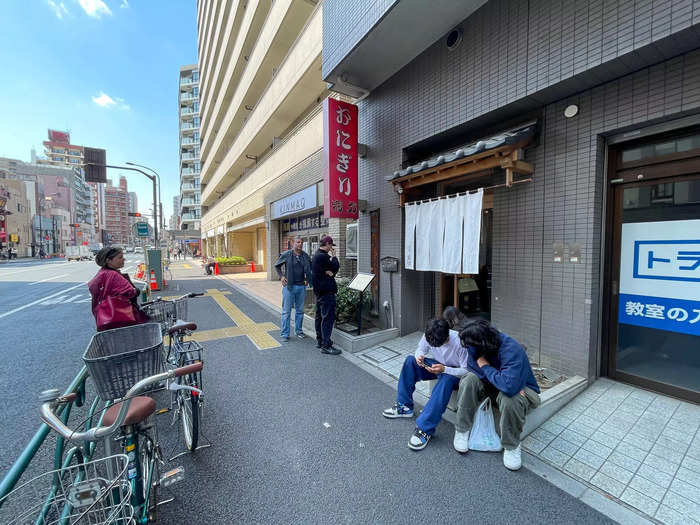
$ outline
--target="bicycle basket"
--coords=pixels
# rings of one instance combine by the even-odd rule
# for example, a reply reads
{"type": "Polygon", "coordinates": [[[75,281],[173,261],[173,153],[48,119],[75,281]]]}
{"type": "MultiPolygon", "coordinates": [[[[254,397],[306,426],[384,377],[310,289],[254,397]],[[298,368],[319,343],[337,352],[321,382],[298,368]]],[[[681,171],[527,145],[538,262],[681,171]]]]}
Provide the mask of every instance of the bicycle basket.
{"type": "Polygon", "coordinates": [[[188,297],[178,299],[174,300],[175,306],[176,319],[187,321],[188,319],[188,297]]]}
{"type": "Polygon", "coordinates": [[[84,354],[83,359],[96,386],[97,392],[104,401],[123,397],[132,386],[142,379],[160,373],[163,369],[163,343],[160,325],[156,323],[146,323],[96,333],[92,338],[84,354]]]}
{"type": "Polygon", "coordinates": [[[168,301],[162,300],[142,307],[143,311],[150,317],[153,322],[157,322],[161,324],[161,330],[164,334],[169,327],[173,324],[177,318],[176,311],[176,305],[174,301],[168,301]]]}
{"type": "Polygon", "coordinates": [[[41,524],[46,525],[59,523],[74,524],[93,524],[132,523],[134,510],[130,503],[131,489],[127,476],[128,458],[124,453],[70,466],[42,474],[19,486],[0,500],[0,522],[10,525],[41,524]]]}

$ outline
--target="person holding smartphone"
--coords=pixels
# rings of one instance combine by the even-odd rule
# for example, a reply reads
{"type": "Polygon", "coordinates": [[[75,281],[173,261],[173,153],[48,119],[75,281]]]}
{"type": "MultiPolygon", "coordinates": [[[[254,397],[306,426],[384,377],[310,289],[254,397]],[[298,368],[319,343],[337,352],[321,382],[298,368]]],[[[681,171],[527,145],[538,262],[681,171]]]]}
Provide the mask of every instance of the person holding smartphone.
{"type": "Polygon", "coordinates": [[[426,447],[442,417],[451,397],[452,391],[458,387],[460,378],[467,373],[468,352],[462,345],[457,332],[449,329],[448,323],[443,319],[433,319],[428,324],[414,355],[410,355],[406,357],[399,379],[396,404],[381,413],[387,419],[412,418],[414,405],[412,396],[417,382],[421,381],[437,379],[437,383],[433,389],[428,402],[416,420],[416,428],[409,440],[408,447],[414,450],[421,450],[426,447]],[[434,357],[427,357],[428,352],[434,357]]]}
{"type": "Polygon", "coordinates": [[[331,336],[335,320],[335,311],[337,287],[335,277],[339,270],[340,264],[335,254],[333,238],[327,235],[320,238],[320,245],[313,258],[311,266],[313,291],[316,297],[316,309],[315,326],[317,342],[317,346],[323,354],[337,355],[341,354],[341,350],[334,347],[332,343],[331,336]]]}

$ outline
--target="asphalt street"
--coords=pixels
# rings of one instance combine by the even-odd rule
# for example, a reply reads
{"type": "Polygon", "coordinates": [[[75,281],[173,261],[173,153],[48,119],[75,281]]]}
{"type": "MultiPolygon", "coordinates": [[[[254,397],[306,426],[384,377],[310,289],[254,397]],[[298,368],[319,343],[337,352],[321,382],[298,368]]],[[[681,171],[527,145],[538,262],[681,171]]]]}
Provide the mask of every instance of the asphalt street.
{"type": "MultiPolygon", "coordinates": [[[[503,467],[500,454],[479,453],[457,454],[452,447],[453,427],[443,421],[425,451],[413,452],[406,445],[414,426],[414,420],[385,420],[380,412],[394,401],[396,391],[340,356],[321,355],[311,338],[279,344],[279,330],[269,330],[275,347],[260,349],[249,334],[206,341],[204,380],[205,402],[203,434],[214,446],[180,458],[165,468],[183,465],[187,480],[170,488],[177,501],[161,507],[160,523],[175,524],[288,523],[347,523],[474,522],[491,524],[520,522],[611,523],[607,518],[526,469],[513,473],[503,467]]],[[[0,265],[0,326],[5,364],[0,375],[8,403],[1,403],[0,414],[8,433],[0,446],[3,474],[39,426],[37,393],[48,387],[66,387],[82,365],[81,355],[95,329],[85,284],[97,269],[93,263],[56,263],[12,268],[0,265]]],[[[165,295],[178,295],[187,291],[220,290],[189,302],[189,316],[203,332],[234,326],[230,311],[240,311],[248,320],[241,331],[257,326],[267,333],[270,322],[280,326],[278,318],[216,277],[204,277],[194,270],[183,280],[177,278],[165,295]],[[234,305],[224,312],[221,301],[234,305]]],[[[158,416],[159,434],[168,457],[182,449],[178,426],[169,426],[169,414],[158,416]]]]}

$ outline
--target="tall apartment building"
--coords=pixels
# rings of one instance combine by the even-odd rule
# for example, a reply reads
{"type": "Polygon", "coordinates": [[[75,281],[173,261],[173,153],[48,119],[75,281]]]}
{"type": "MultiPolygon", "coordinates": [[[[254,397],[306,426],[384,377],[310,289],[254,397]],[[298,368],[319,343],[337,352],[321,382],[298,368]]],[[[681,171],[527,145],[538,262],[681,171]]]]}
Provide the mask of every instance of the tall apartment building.
{"type": "MultiPolygon", "coordinates": [[[[135,228],[135,224],[141,220],[137,217],[130,216],[128,217],[129,227],[129,244],[134,245],[137,240],[135,228]]],[[[138,198],[136,192],[128,192],[129,200],[129,212],[134,213],[138,212],[138,198]]]]}
{"type": "Polygon", "coordinates": [[[178,217],[179,229],[183,230],[197,243],[200,237],[201,218],[200,161],[200,133],[199,70],[197,64],[180,67],[178,96],[180,184],[179,209],[176,213],[178,217]]]}
{"type": "Polygon", "coordinates": [[[86,182],[84,178],[84,169],[80,166],[83,162],[84,150],[83,146],[71,144],[70,133],[66,131],[59,131],[48,129],[48,140],[43,142],[45,159],[35,159],[33,154],[33,163],[46,164],[57,166],[71,166],[74,170],[74,175],[71,182],[73,189],[73,201],[71,205],[71,222],[81,224],[79,230],[81,239],[91,242],[101,242],[100,230],[104,228],[101,222],[102,214],[99,184],[86,182]]]}
{"type": "MultiPolygon", "coordinates": [[[[202,238],[208,255],[242,256],[267,270],[269,278],[277,278],[270,266],[279,253],[289,248],[294,235],[302,236],[306,252],[314,252],[322,235],[329,232],[339,245],[339,256],[344,257],[344,220],[323,217],[323,120],[322,103],[329,93],[320,75],[322,39],[322,3],[306,0],[239,2],[207,2],[199,0],[198,5],[198,41],[201,96],[202,238]]],[[[342,260],[341,272],[352,274],[354,261],[342,260]]]]}
{"type": "Polygon", "coordinates": [[[105,229],[107,233],[109,242],[114,245],[126,245],[129,241],[130,224],[128,213],[130,209],[130,198],[128,190],[126,178],[120,175],[119,186],[112,186],[112,182],[109,178],[105,187],[105,229]]]}
{"type": "Polygon", "coordinates": [[[173,212],[170,219],[169,224],[169,230],[175,230],[179,229],[179,220],[180,198],[179,194],[178,195],[173,196],[173,212]]]}

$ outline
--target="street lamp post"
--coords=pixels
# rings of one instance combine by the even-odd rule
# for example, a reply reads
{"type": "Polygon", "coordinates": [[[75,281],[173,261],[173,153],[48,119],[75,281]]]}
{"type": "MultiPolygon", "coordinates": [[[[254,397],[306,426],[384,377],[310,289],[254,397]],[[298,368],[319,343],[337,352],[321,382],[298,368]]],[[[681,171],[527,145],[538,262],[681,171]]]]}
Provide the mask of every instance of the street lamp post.
{"type": "MultiPolygon", "coordinates": [[[[158,173],[153,169],[149,167],[131,162],[126,161],[126,165],[134,166],[146,169],[154,173],[157,178],[158,204],[160,211],[160,218],[159,216],[158,209],[154,209],[153,216],[154,214],[154,225],[158,220],[163,221],[162,210],[162,206],[160,177],[158,173]]],[[[160,224],[162,230],[163,230],[162,221],[160,224]]],[[[156,206],[156,204],[153,205],[156,206]]]]}
{"type": "MultiPolygon", "coordinates": [[[[157,188],[156,177],[145,172],[137,168],[121,166],[92,163],[87,162],[85,165],[97,166],[107,168],[135,171],[142,174],[152,181],[153,185],[153,197],[154,209],[157,205],[157,188]]],[[[154,235],[157,247],[160,248],[160,245],[158,235],[158,229],[157,220],[154,220],[154,235]]]]}

